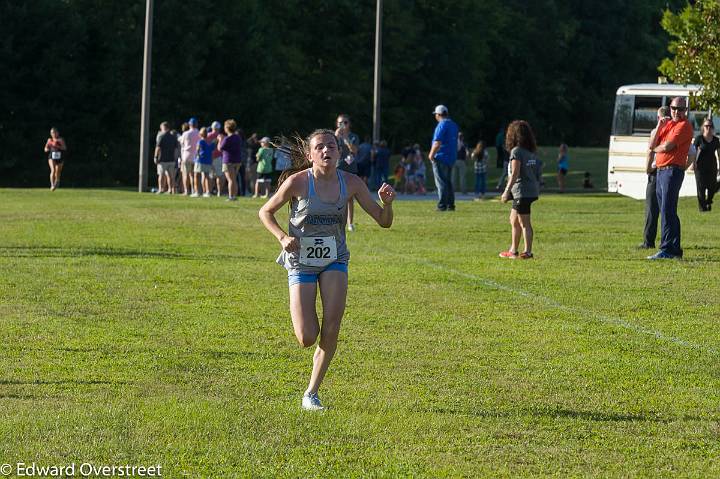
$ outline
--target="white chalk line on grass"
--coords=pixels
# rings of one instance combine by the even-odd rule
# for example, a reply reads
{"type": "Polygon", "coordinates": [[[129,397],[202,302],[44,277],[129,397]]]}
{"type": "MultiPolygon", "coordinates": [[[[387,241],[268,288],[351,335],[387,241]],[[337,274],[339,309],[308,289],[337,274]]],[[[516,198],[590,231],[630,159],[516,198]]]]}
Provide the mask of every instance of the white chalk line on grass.
{"type": "Polygon", "coordinates": [[[662,333],[662,332],[640,326],[629,321],[582,308],[575,308],[564,305],[550,298],[507,286],[489,279],[455,269],[423,259],[413,258],[412,260],[418,264],[466,278],[480,283],[488,287],[516,294],[534,300],[538,300],[548,306],[579,316],[591,316],[603,323],[622,328],[638,334],[654,337],[658,340],[667,342],[684,347],[704,351],[715,355],[719,354],[716,349],[662,333]]]}

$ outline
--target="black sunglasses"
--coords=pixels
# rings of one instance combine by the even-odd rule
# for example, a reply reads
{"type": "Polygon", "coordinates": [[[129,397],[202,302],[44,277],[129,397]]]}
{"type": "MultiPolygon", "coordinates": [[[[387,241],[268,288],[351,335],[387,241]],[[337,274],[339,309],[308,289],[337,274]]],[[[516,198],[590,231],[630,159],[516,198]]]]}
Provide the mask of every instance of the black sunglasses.
{"type": "Polygon", "coordinates": [[[671,110],[680,111],[682,112],[687,110],[687,108],[686,107],[674,106],[670,106],[671,110]]]}
{"type": "Polygon", "coordinates": [[[708,128],[714,128],[714,126],[709,124],[704,124],[703,127],[708,128]]]}

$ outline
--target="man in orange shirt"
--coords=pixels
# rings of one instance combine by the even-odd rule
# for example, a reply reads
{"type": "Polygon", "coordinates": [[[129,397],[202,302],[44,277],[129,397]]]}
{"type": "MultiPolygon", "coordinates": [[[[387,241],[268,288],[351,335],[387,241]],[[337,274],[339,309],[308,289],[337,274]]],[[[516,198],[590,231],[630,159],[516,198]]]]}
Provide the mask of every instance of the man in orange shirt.
{"type": "Polygon", "coordinates": [[[657,128],[657,133],[650,145],[650,152],[654,153],[657,170],[656,188],[661,220],[661,242],[659,251],[647,259],[663,259],[682,258],[683,251],[680,245],[681,231],[677,209],[680,189],[684,179],[686,169],[692,164],[692,160],[687,156],[693,137],[693,129],[687,118],[687,104],[685,98],[677,97],[672,100],[670,107],[671,113],[671,119],[664,118],[659,120],[657,128]]]}

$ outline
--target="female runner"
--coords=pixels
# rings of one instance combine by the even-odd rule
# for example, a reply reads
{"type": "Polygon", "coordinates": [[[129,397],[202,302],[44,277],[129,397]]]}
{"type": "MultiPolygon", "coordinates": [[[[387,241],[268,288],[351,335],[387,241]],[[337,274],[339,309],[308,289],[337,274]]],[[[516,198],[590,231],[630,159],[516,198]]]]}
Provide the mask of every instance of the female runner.
{"type": "Polygon", "coordinates": [[[336,166],[340,155],[338,140],[332,130],[316,130],[292,150],[293,167],[282,174],[277,192],[260,210],[259,215],[264,225],[280,242],[282,249],[277,261],[288,270],[290,310],[293,327],[297,339],[303,347],[311,347],[320,338],[314,355],[312,372],[308,386],[302,398],[301,407],[306,410],[324,410],[318,395],[318,390],[336,349],[340,326],[346,303],[349,253],[346,243],[345,228],[349,200],[355,198],[362,208],[382,227],[389,228],[393,220],[392,204],[396,193],[390,185],[383,183],[378,192],[380,205],[373,200],[364,182],[354,174],[338,170],[336,166]],[[278,224],[274,213],[290,201],[290,220],[287,234],[278,224]],[[316,311],[316,299],[318,284],[323,308],[322,325],[316,311]]]}
{"type": "Polygon", "coordinates": [[[64,139],[60,137],[58,129],[54,127],[50,131],[50,138],[47,139],[44,150],[48,155],[48,162],[50,169],[50,188],[52,192],[58,187],[64,162],[64,155],[66,151],[66,145],[64,139]]]}

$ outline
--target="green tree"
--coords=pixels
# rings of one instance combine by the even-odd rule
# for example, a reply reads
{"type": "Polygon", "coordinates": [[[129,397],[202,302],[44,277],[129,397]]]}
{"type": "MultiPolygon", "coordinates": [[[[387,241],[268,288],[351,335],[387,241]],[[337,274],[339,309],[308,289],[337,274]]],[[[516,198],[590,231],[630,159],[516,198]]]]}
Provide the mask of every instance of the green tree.
{"type": "MultiPolygon", "coordinates": [[[[642,2],[575,0],[395,0],[384,2],[382,84],[382,135],[396,151],[410,141],[428,147],[435,123],[430,112],[437,103],[445,103],[470,142],[493,139],[498,126],[518,117],[531,122],[541,143],[567,142],[573,145],[606,145],[616,89],[621,84],[654,81],[660,59],[666,54],[668,35],[659,24],[664,7],[676,10],[686,5],[685,0],[647,0],[642,2]]],[[[211,121],[235,118],[245,131],[271,136],[333,126],[337,113],[350,113],[356,133],[370,134],[372,123],[375,0],[165,0],[155,3],[151,128],[153,132],[162,120],[176,127],[193,115],[205,126],[211,121]]],[[[145,0],[110,2],[103,0],[0,0],[3,17],[0,39],[0,67],[6,74],[0,99],[0,183],[7,185],[45,185],[47,168],[42,148],[50,126],[58,126],[70,147],[62,180],[65,185],[136,184],[145,0]]],[[[664,22],[681,35],[692,32],[699,45],[687,51],[677,39],[678,61],[705,59],[705,65],[717,65],[716,33],[702,30],[718,24],[716,2],[704,1],[676,17],[667,12],[664,22]]],[[[712,69],[694,63],[693,79],[716,91],[712,69]]],[[[673,63],[673,78],[691,77],[673,63]]]]}
{"type": "Polygon", "coordinates": [[[677,14],[666,10],[662,20],[662,26],[672,37],[668,50],[673,54],[673,58],[665,58],[660,65],[660,71],[677,83],[695,83],[703,85],[703,89],[697,100],[700,107],[717,111],[720,107],[720,76],[717,71],[720,66],[720,3],[716,0],[699,0],[693,5],[689,5],[677,14]]]}

